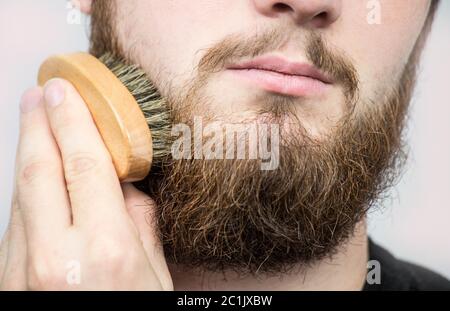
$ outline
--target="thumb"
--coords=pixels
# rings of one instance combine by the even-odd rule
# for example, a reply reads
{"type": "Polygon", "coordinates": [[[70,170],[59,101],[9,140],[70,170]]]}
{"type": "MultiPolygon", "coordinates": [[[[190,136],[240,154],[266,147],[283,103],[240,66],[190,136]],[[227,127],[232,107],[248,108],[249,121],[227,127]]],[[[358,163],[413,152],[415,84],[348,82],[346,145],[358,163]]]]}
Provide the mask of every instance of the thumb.
{"type": "Polygon", "coordinates": [[[163,247],[159,237],[159,231],[156,224],[156,216],[155,218],[156,205],[154,201],[146,194],[138,190],[130,183],[124,183],[122,186],[127,211],[135,225],[138,231],[143,247],[154,270],[159,277],[162,285],[164,289],[172,289],[172,281],[164,255],[163,247]]]}

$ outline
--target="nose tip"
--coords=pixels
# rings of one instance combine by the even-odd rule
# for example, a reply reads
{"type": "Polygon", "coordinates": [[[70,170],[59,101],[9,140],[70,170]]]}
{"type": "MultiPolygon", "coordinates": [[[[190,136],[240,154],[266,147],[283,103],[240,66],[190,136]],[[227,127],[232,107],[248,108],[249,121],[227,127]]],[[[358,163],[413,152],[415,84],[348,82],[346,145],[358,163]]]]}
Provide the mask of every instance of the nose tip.
{"type": "Polygon", "coordinates": [[[342,0],[263,0],[253,0],[255,8],[262,14],[269,17],[279,17],[288,15],[295,20],[297,24],[319,28],[327,27],[339,19],[341,12],[342,0]]]}

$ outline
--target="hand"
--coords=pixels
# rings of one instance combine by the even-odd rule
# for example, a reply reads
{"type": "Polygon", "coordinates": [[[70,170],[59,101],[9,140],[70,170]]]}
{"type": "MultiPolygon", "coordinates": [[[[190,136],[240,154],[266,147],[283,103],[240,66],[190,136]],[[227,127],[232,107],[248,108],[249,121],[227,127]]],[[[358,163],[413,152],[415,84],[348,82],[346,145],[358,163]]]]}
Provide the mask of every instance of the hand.
{"type": "Polygon", "coordinates": [[[61,79],[56,79],[48,82],[44,89],[34,88],[24,94],[21,105],[21,128],[16,163],[16,174],[10,224],[0,247],[0,290],[173,290],[173,285],[152,218],[155,206],[152,200],[129,184],[120,185],[112,161],[88,110],[82,99],[71,84],[61,79]]]}

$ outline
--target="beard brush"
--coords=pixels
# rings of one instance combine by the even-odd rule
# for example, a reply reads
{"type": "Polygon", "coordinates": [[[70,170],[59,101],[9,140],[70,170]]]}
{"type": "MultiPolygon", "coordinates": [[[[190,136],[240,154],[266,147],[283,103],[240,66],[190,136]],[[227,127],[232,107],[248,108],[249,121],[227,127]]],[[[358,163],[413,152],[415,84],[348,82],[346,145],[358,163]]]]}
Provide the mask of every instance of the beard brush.
{"type": "Polygon", "coordinates": [[[38,84],[42,86],[49,80],[53,78],[62,78],[72,83],[84,100],[110,154],[120,182],[134,182],[142,180],[149,174],[152,164],[166,156],[170,153],[170,141],[171,126],[170,113],[168,106],[146,74],[140,67],[128,63],[123,59],[107,53],[98,58],[86,53],[81,52],[70,54],[53,56],[44,61],[40,67],[38,75],[38,84]]]}

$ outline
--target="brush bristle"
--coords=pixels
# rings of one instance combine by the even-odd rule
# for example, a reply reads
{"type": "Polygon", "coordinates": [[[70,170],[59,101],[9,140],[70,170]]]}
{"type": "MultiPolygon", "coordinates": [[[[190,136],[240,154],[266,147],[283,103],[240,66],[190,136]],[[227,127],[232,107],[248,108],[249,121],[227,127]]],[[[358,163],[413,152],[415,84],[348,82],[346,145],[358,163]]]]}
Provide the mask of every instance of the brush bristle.
{"type": "Polygon", "coordinates": [[[153,162],[156,162],[170,153],[171,123],[170,112],[166,102],[161,96],[153,84],[148,78],[145,72],[139,67],[128,63],[122,59],[117,57],[110,53],[106,53],[98,59],[109,68],[127,88],[136,100],[144,115],[151,131],[153,144],[153,162]]]}

